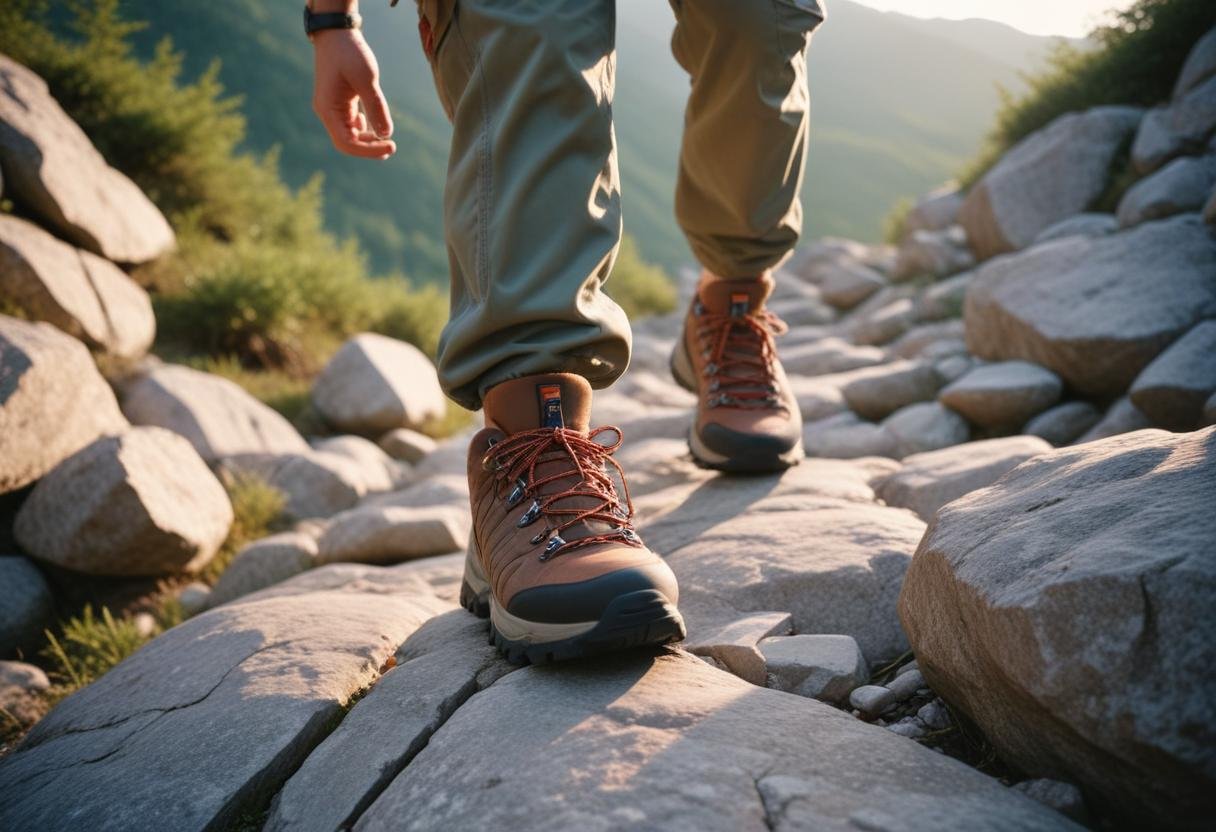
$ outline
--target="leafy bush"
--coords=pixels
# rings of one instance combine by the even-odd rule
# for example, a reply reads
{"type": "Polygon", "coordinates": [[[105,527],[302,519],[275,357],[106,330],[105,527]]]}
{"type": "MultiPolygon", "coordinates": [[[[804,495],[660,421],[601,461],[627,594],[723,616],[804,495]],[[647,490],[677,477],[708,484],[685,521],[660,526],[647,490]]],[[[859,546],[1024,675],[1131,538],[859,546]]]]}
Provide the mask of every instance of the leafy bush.
{"type": "Polygon", "coordinates": [[[233,508],[234,518],[227,537],[219,550],[200,575],[201,580],[213,585],[228,566],[239,550],[249,543],[266,536],[276,529],[283,517],[286,504],[285,494],[257,475],[245,473],[231,477],[225,484],[233,508]]]}
{"type": "Polygon", "coordinates": [[[1216,4],[1208,0],[1137,0],[1129,9],[1112,13],[1112,23],[1096,28],[1089,37],[1098,44],[1096,49],[1080,49],[1061,42],[1050,58],[1047,70],[1027,78],[1029,91],[1017,98],[1004,91],[995,126],[983,151],[961,177],[966,186],[978,180],[1011,146],[1061,115],[1102,105],[1128,105],[1151,106],[1168,99],[1181,68],[1194,42],[1216,24],[1216,4]]]}
{"type": "Polygon", "coordinates": [[[609,280],[605,284],[605,292],[623,307],[630,318],[669,312],[675,308],[676,290],[666,273],[662,269],[643,260],[632,237],[624,236],[619,247],[618,256],[609,280]]]}
{"type": "Polygon", "coordinates": [[[897,245],[902,242],[907,232],[907,218],[915,203],[912,199],[904,197],[897,201],[888,212],[883,222],[883,241],[887,243],[897,245]]]}

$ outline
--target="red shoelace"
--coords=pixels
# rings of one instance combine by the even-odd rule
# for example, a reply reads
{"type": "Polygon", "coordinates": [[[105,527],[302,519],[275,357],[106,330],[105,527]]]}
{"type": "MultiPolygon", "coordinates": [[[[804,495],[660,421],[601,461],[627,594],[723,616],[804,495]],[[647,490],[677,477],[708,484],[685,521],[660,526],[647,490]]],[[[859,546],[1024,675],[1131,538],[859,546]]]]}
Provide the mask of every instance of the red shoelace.
{"type": "Polygon", "coordinates": [[[774,337],[788,332],[788,326],[773,312],[764,309],[744,315],[702,312],[698,314],[698,335],[707,363],[703,372],[709,380],[709,407],[754,407],[773,408],[780,404],[775,378],[774,364],[776,360],[774,337]]]}
{"type": "Polygon", "coordinates": [[[523,528],[543,516],[547,526],[530,541],[535,545],[548,541],[540,558],[545,561],[561,552],[598,543],[613,542],[634,546],[642,545],[632,526],[633,507],[622,469],[612,455],[622,444],[621,430],[606,425],[585,435],[567,428],[544,428],[517,433],[494,443],[484,457],[482,466],[495,472],[498,495],[514,507],[530,495],[534,502],[517,523],[523,528]],[[578,524],[597,521],[611,525],[611,530],[565,540],[561,533],[578,524]],[[537,477],[537,467],[564,460],[571,460],[575,466],[537,477]],[[569,487],[551,494],[541,494],[545,485],[563,480],[573,480],[569,487]],[[591,499],[591,505],[582,507],[558,504],[572,498],[591,499]],[[595,439],[606,432],[615,432],[616,438],[611,444],[602,444],[595,439]],[[619,476],[623,494],[619,494],[609,470],[609,464],[619,476]]]}

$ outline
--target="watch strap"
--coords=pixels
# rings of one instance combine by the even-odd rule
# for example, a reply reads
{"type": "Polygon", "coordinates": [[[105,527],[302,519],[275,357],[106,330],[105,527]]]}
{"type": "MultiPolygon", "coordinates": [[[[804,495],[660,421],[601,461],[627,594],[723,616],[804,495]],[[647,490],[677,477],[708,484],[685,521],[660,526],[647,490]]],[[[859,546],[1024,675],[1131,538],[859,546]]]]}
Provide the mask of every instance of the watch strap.
{"type": "Polygon", "coordinates": [[[314,13],[306,6],[304,10],[304,26],[306,35],[310,36],[318,31],[333,29],[359,29],[361,25],[361,17],[356,14],[337,12],[314,13]]]}

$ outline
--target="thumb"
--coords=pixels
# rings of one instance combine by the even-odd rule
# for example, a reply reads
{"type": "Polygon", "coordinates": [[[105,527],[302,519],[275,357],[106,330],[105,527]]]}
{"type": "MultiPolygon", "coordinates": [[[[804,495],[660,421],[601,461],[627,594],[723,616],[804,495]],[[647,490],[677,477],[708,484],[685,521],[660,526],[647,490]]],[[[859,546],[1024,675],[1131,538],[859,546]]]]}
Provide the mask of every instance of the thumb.
{"type": "Polygon", "coordinates": [[[379,83],[378,79],[373,78],[364,89],[359,91],[361,101],[371,127],[379,138],[390,138],[394,129],[387,102],[379,83]]]}

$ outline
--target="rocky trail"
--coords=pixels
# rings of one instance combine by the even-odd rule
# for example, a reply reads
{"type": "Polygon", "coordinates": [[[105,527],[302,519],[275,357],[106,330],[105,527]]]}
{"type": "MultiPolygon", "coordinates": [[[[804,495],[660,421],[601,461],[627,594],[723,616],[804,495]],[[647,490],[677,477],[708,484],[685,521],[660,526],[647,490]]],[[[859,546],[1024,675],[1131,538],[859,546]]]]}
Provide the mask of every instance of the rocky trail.
{"type": "Polygon", "coordinates": [[[633,367],[596,400],[592,423],[619,425],[639,531],[677,574],[689,638],[678,646],[555,665],[513,667],[489,646],[487,626],[457,603],[468,531],[465,433],[437,443],[413,430],[444,410],[432,364],[412,346],[371,333],[351,337],[312,386],[312,403],[332,432],[309,437],[229,380],[145,355],[155,327],[147,295],[119,266],[150,259],[167,244],[144,196],[101,158],[29,71],[0,56],[0,156],[4,194],[24,209],[0,222],[0,358],[0,705],[29,732],[0,758],[0,828],[7,830],[383,829],[984,830],[1207,828],[1216,801],[1216,239],[1216,30],[1197,44],[1172,99],[1153,110],[1108,107],[1064,116],[1014,148],[967,194],[947,187],[917,204],[899,247],[826,239],[804,245],[778,275],[771,308],[791,325],[779,348],[800,400],[808,459],[782,475],[727,477],[692,465],[685,442],[692,398],[672,381],[667,365],[682,311],[636,322],[633,367]],[[41,668],[22,660],[53,620],[66,575],[95,580],[171,579],[186,618],[42,716],[33,704],[50,683],[41,668]],[[292,527],[246,545],[213,583],[186,582],[212,562],[234,519],[223,481],[254,474],[283,492],[292,527]],[[1087,213],[1121,151],[1141,175],[1113,214],[1087,213]],[[72,177],[31,171],[29,148],[63,159],[72,177]],[[102,182],[88,198],[78,196],[78,181],[102,182]]]}

